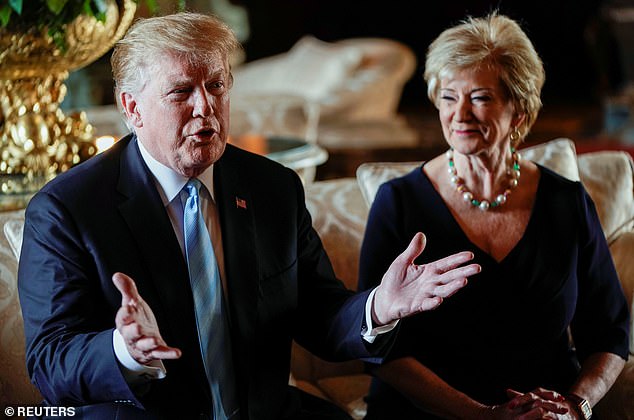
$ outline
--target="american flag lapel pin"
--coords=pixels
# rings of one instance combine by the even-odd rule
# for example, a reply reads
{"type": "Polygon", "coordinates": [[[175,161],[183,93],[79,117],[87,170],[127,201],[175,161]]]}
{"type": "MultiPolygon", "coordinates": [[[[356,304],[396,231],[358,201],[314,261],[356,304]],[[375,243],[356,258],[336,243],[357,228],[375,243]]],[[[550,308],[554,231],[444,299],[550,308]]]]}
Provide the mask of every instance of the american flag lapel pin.
{"type": "Polygon", "coordinates": [[[247,209],[247,204],[246,200],[236,196],[236,207],[238,208],[247,209]]]}

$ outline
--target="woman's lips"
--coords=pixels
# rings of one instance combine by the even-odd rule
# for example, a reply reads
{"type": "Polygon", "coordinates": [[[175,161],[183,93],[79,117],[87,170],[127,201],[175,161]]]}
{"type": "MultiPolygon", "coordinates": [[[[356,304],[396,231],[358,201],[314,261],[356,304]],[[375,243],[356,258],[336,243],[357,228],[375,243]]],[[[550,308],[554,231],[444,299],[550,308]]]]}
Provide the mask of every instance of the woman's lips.
{"type": "Polygon", "coordinates": [[[454,129],[453,132],[455,134],[461,136],[465,136],[479,133],[478,130],[471,129],[467,129],[459,130],[454,129]]]}

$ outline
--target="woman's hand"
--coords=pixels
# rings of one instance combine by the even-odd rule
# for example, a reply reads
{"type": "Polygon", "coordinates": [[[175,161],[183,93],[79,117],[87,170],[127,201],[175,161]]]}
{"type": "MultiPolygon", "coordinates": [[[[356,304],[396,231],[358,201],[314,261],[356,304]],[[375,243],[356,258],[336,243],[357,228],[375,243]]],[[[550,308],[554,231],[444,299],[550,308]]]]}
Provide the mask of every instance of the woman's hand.
{"type": "Polygon", "coordinates": [[[495,406],[491,408],[494,419],[509,419],[524,420],[545,419],[568,420],[574,420],[578,419],[576,412],[570,402],[565,399],[562,395],[556,392],[542,388],[538,388],[530,392],[523,394],[513,390],[507,390],[507,394],[511,399],[507,403],[495,406]]]}

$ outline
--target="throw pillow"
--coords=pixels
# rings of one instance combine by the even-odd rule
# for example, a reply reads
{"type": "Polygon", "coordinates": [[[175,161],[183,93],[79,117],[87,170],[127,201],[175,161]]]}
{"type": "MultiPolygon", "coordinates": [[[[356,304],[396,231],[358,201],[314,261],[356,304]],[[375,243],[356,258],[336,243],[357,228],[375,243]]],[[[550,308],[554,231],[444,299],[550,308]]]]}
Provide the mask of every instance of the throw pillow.
{"type": "Polygon", "coordinates": [[[578,155],[578,163],[582,182],[595,203],[607,240],[610,244],[623,232],[632,230],[634,226],[634,164],[630,155],[620,151],[603,151],[578,155]]]}
{"type": "Polygon", "coordinates": [[[23,236],[24,219],[24,215],[23,211],[19,211],[15,218],[11,218],[6,221],[3,228],[4,232],[12,252],[16,259],[19,260],[23,236]]]}
{"type": "MultiPolygon", "coordinates": [[[[574,143],[570,139],[564,138],[559,138],[538,145],[525,148],[520,150],[523,159],[532,160],[572,180],[580,180],[574,143]]],[[[421,162],[381,162],[377,163],[364,163],[357,168],[357,180],[367,205],[371,206],[380,185],[385,182],[396,177],[402,176],[421,164],[421,162]]]]}

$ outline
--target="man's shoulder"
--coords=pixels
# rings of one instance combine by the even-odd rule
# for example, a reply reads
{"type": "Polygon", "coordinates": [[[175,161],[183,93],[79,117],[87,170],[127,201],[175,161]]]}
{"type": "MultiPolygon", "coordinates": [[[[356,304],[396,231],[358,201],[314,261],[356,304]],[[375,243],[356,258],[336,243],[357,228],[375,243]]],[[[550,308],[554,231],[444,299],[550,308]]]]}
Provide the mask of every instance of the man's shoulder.
{"type": "Polygon", "coordinates": [[[130,142],[130,137],[126,137],[115,144],[112,148],[107,151],[92,157],[64,172],[58,175],[44,186],[40,191],[48,194],[65,196],[70,195],[81,195],[90,190],[96,194],[103,193],[105,189],[116,182],[119,172],[121,155],[128,146],[130,142]]]}

